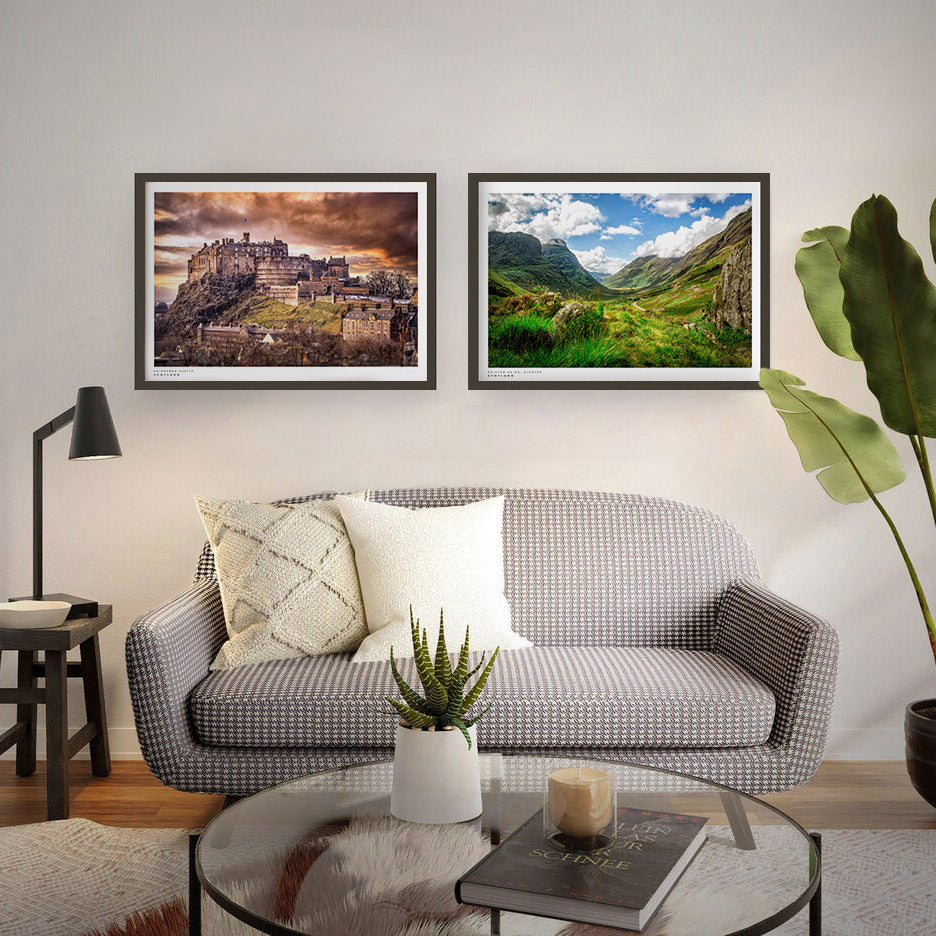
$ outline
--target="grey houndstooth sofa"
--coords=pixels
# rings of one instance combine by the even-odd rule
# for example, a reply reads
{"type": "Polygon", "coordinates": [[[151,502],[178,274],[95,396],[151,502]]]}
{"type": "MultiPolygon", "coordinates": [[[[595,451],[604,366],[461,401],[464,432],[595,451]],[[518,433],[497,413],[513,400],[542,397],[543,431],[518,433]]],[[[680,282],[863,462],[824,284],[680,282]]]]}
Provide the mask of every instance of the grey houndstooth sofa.
{"type": "MultiPolygon", "coordinates": [[[[480,747],[498,751],[570,753],[669,768],[758,794],[802,785],[815,771],[823,753],[834,689],[839,640],[829,624],[773,595],[762,584],[750,546],[731,524],[705,510],[657,498],[595,492],[463,488],[372,491],[373,500],[412,507],[446,506],[504,494],[505,583],[515,629],[533,641],[535,648],[503,653],[486,695],[495,704],[480,725],[480,747]]],[[[192,588],[137,621],[126,638],[127,663],[136,724],[142,751],[153,773],[167,785],[181,790],[244,795],[307,772],[391,755],[394,721],[384,700],[392,685],[386,664],[351,665],[349,655],[296,659],[209,672],[209,665],[227,636],[211,550],[206,544],[192,588]]]]}

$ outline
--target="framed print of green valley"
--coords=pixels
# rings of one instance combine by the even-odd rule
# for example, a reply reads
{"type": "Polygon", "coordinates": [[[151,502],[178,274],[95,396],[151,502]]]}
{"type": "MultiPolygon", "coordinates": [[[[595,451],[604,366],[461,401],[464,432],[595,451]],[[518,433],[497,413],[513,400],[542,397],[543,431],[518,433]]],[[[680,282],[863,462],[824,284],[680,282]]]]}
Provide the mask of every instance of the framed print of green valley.
{"type": "Polygon", "coordinates": [[[699,174],[469,175],[469,388],[692,388],[699,389],[756,388],[760,368],[769,366],[769,174],[699,174]]]}
{"type": "Polygon", "coordinates": [[[136,174],[136,388],[363,389],[435,388],[435,174],[337,174],[136,174]]]}

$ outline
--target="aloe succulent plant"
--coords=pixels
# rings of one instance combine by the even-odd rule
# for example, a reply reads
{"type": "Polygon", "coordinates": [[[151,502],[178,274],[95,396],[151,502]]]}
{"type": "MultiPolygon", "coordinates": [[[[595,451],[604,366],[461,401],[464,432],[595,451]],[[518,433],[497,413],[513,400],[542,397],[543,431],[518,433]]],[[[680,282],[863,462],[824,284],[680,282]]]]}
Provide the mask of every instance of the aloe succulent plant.
{"type": "Polygon", "coordinates": [[[444,612],[440,611],[439,631],[434,661],[429,651],[426,629],[420,630],[419,619],[414,620],[412,607],[410,607],[410,623],[415,665],[423,690],[424,696],[409,685],[399,672],[392,647],[390,653],[390,667],[403,701],[387,697],[388,701],[409,727],[423,729],[442,729],[453,727],[461,731],[470,749],[472,741],[468,730],[490,709],[490,704],[475,715],[469,717],[469,713],[478,700],[488,680],[500,648],[495,649],[485,665],[485,652],[473,670],[468,670],[469,648],[469,631],[468,627],[454,666],[446,646],[444,632],[444,612]],[[473,686],[466,691],[468,682],[481,670],[473,686]]]}

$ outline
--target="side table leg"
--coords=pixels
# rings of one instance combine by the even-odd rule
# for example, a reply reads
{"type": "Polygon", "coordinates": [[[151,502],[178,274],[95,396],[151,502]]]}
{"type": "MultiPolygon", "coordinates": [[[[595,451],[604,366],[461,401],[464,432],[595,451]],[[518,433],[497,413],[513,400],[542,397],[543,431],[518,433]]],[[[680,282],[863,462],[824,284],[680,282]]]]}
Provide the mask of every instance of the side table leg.
{"type": "Polygon", "coordinates": [[[809,904],[809,936],[821,936],[822,932],[822,908],[821,893],[822,889],[821,874],[821,835],[818,833],[810,833],[810,837],[813,841],[815,845],[817,853],[820,859],[819,877],[819,883],[816,891],[809,904]]]}
{"type": "MultiPolygon", "coordinates": [[[[20,776],[31,776],[36,770],[36,741],[37,705],[33,703],[17,704],[16,719],[26,725],[25,737],[17,744],[16,755],[16,774],[20,776]]],[[[18,651],[17,687],[21,689],[34,689],[37,685],[37,680],[32,671],[37,654],[33,651],[18,651]]]]}
{"type": "Polygon", "coordinates": [[[46,716],[47,780],[47,816],[49,820],[69,818],[69,783],[67,677],[66,652],[58,651],[45,651],[46,716]]]}
{"type": "Polygon", "coordinates": [[[90,752],[93,775],[100,777],[107,777],[111,771],[102,675],[98,635],[96,632],[92,637],[82,643],[79,648],[82,668],[82,679],[87,720],[96,726],[97,732],[90,742],[90,752]]]}
{"type": "Polygon", "coordinates": [[[189,904],[188,908],[189,926],[188,930],[189,936],[201,936],[202,931],[201,916],[201,889],[196,870],[195,861],[195,855],[200,833],[189,833],[189,904]]]}

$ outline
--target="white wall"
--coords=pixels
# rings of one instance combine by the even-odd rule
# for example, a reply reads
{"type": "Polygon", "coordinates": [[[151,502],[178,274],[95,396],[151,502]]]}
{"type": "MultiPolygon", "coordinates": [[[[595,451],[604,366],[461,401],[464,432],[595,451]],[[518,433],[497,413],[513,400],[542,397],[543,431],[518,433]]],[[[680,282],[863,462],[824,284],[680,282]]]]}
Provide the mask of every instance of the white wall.
{"type": "MultiPolygon", "coordinates": [[[[2,215],[0,381],[0,582],[7,593],[29,590],[30,431],[72,403],[78,385],[103,383],[108,391],[126,457],[105,463],[67,463],[67,432],[47,443],[46,585],[112,601],[117,622],[102,636],[113,750],[136,751],[123,660],[123,636],[134,618],[187,585],[202,538],[192,494],[264,499],[325,489],[474,483],[591,488],[660,494],[709,507],[733,520],[752,539],[771,587],[834,621],[842,636],[842,660],[830,755],[901,755],[903,704],[933,691],[936,675],[907,577],[883,523],[870,506],[839,507],[802,471],[779,420],[757,391],[467,391],[467,172],[768,171],[772,174],[772,361],[860,409],[877,412],[859,367],[836,358],[820,346],[791,266],[801,231],[819,224],[846,223],[857,204],[875,190],[888,194],[899,208],[904,234],[924,251],[929,205],[936,189],[933,35],[936,15],[928,0],[879,3],[643,2],[308,2],[4,2],[0,54],[2,215]],[[438,175],[438,390],[434,392],[248,391],[133,391],[133,172],[437,171],[438,175]]],[[[886,498],[934,587],[933,523],[915,478],[886,498]]]]}

